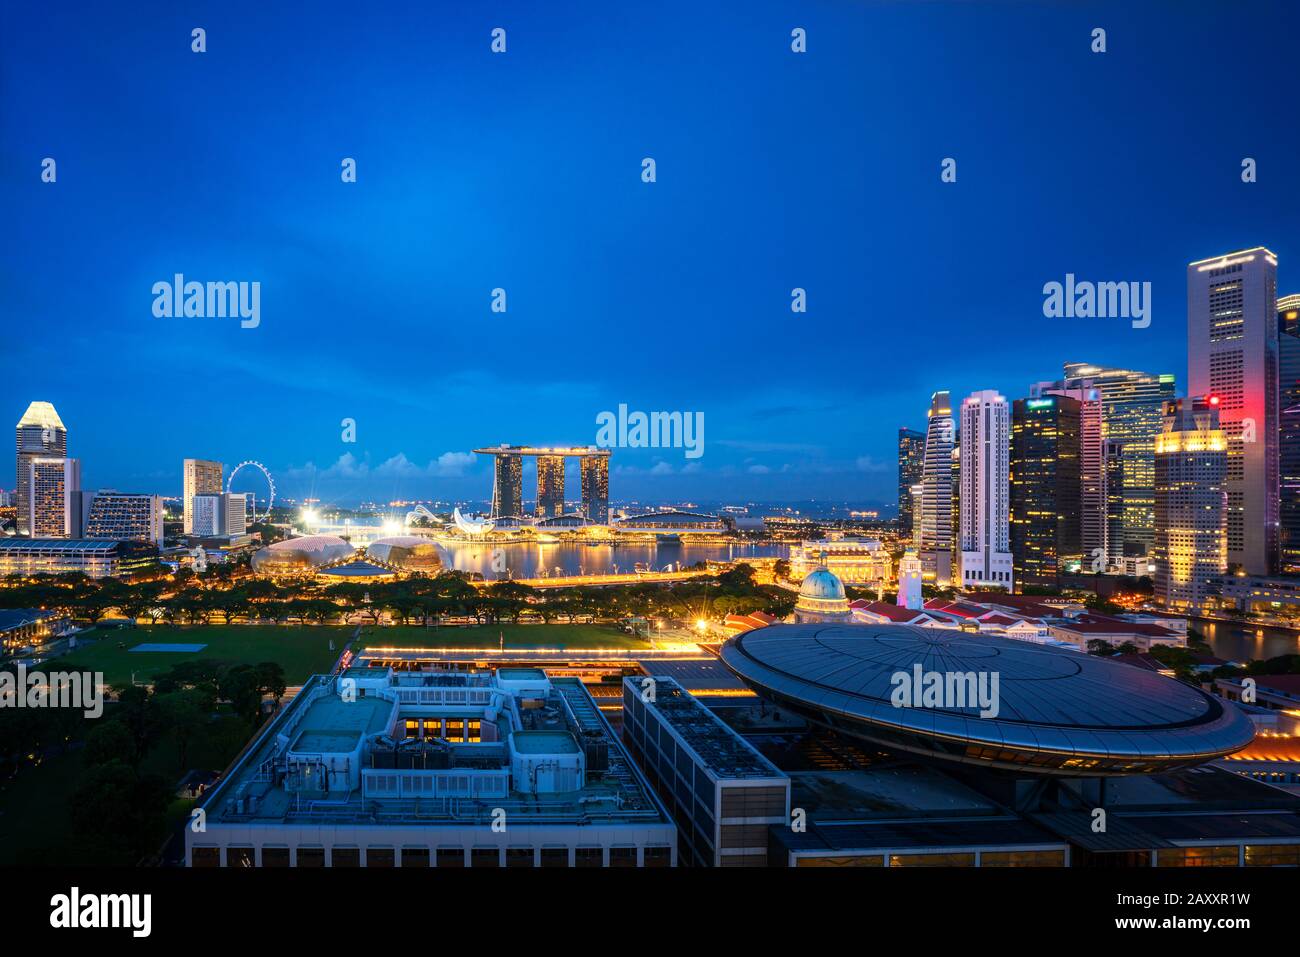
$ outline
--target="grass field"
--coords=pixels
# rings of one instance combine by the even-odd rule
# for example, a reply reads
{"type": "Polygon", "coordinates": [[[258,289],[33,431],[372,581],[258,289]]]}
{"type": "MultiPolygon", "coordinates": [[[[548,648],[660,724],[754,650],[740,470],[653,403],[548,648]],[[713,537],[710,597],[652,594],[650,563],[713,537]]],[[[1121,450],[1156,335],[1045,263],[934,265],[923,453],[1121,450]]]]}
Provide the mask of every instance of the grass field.
{"type": "Polygon", "coordinates": [[[145,682],[185,660],[213,659],[231,663],[256,664],[263,661],[275,661],[283,666],[288,684],[299,684],[312,674],[328,671],[354,629],[341,627],[213,625],[186,627],[160,625],[130,629],[98,629],[78,636],[78,649],[46,666],[102,672],[108,684],[129,683],[133,675],[136,681],[145,682]],[[131,652],[130,648],[145,643],[205,644],[206,648],[197,652],[131,652]],[[333,651],[328,647],[331,639],[336,643],[333,651]]]}
{"type": "MultiPolygon", "coordinates": [[[[184,627],[160,625],[130,629],[97,629],[77,637],[79,646],[73,653],[54,660],[59,668],[102,672],[108,684],[148,681],[181,661],[203,659],[249,664],[272,660],[283,665],[288,683],[295,686],[314,674],[327,672],[354,631],[353,627],[210,625],[184,627]],[[131,647],[147,643],[203,644],[207,647],[198,652],[132,652],[131,647]]],[[[506,649],[537,648],[589,649],[594,648],[647,649],[648,644],[615,626],[586,624],[508,625],[424,628],[416,626],[364,627],[358,647],[381,647],[496,649],[504,635],[506,649]]]]}

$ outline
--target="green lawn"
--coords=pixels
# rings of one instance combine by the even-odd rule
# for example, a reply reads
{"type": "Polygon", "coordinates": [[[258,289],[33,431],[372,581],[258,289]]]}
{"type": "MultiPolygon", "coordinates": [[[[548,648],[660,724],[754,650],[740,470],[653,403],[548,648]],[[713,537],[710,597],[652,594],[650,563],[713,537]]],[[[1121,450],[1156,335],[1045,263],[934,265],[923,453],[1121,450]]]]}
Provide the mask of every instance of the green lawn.
{"type": "Polygon", "coordinates": [[[299,684],[311,675],[328,671],[354,629],[343,627],[212,625],[186,627],[159,625],[150,627],[98,629],[78,637],[79,647],[69,655],[56,659],[48,666],[102,672],[108,684],[130,683],[133,673],[136,681],[146,681],[185,660],[213,659],[231,663],[256,664],[263,661],[275,661],[282,665],[289,685],[299,684]],[[130,648],[143,643],[206,644],[199,652],[131,652],[130,648]],[[328,644],[332,638],[336,647],[331,651],[328,644]]]}
{"type": "MultiPolygon", "coordinates": [[[[250,664],[273,660],[283,666],[289,685],[299,684],[310,676],[329,670],[355,627],[214,625],[184,626],[156,625],[133,628],[99,628],[78,637],[79,647],[70,654],[54,660],[59,668],[103,672],[107,684],[145,682],[185,660],[204,659],[250,664]],[[129,649],[144,643],[206,644],[200,652],[134,652],[129,649]]],[[[504,633],[506,649],[539,648],[589,649],[594,648],[645,649],[649,644],[613,625],[587,624],[516,625],[507,624],[470,627],[447,626],[426,628],[416,626],[364,627],[359,647],[386,647],[496,649],[504,633]]]]}

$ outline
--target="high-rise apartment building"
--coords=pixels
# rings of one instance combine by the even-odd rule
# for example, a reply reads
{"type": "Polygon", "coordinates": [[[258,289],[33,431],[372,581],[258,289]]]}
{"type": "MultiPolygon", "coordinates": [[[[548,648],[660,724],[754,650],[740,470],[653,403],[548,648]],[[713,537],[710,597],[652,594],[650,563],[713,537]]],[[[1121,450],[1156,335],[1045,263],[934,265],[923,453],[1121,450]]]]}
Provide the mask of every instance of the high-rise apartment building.
{"type": "Polygon", "coordinates": [[[31,456],[27,458],[28,470],[28,500],[27,527],[31,537],[48,539],[67,538],[80,538],[82,533],[80,463],[76,458],[31,456]]]}
{"type": "Polygon", "coordinates": [[[193,499],[197,496],[216,496],[222,494],[222,464],[214,461],[186,458],[183,464],[183,533],[187,535],[222,534],[196,531],[194,524],[194,512],[193,499]]]}
{"type": "Polygon", "coordinates": [[[15,479],[16,499],[15,504],[18,535],[34,535],[29,526],[30,503],[29,499],[30,479],[30,461],[36,457],[65,457],[67,453],[67,431],[51,402],[35,401],[30,403],[16,427],[16,472],[15,479]]]}
{"type": "Polygon", "coordinates": [[[1187,268],[1189,395],[1218,399],[1220,425],[1227,438],[1227,543],[1229,568],[1265,576],[1277,571],[1279,529],[1278,366],[1276,256],[1261,246],[1191,263],[1187,268]]]}
{"type": "Polygon", "coordinates": [[[141,541],[161,544],[163,540],[164,516],[163,500],[160,496],[122,493],[114,490],[101,490],[88,496],[89,502],[85,509],[85,519],[82,537],[91,540],[141,541]]]}
{"type": "Polygon", "coordinates": [[[538,519],[559,516],[563,514],[565,491],[565,456],[540,455],[536,457],[537,485],[535,514],[538,519]]]}
{"type": "Polygon", "coordinates": [[[994,390],[973,392],[960,407],[960,517],[958,529],[960,548],[960,580],[963,587],[986,585],[1012,590],[1013,566],[1009,536],[1010,482],[1009,467],[1010,443],[1010,410],[1007,400],[994,390]]]}
{"type": "Polygon", "coordinates": [[[1279,298],[1277,307],[1279,382],[1279,569],[1283,574],[1300,574],[1300,293],[1279,298]]]}
{"type": "Polygon", "coordinates": [[[1224,483],[1227,471],[1228,445],[1225,432],[1219,428],[1218,408],[1222,400],[1217,396],[1180,399],[1167,403],[1164,429],[1156,441],[1156,502],[1155,595],[1167,608],[1184,610],[1201,608],[1209,594],[1209,580],[1227,571],[1227,550],[1224,483]]]}
{"type": "Polygon", "coordinates": [[[898,503],[900,536],[910,536],[912,530],[914,505],[911,493],[912,486],[921,482],[924,462],[925,442],[925,434],[918,431],[904,427],[898,430],[898,503]]]}
{"type": "Polygon", "coordinates": [[[1154,442],[1162,427],[1164,403],[1174,398],[1176,378],[1171,374],[1158,374],[1079,363],[1065,363],[1063,380],[1056,385],[1073,395],[1073,389],[1096,389],[1101,405],[1101,439],[1119,443],[1124,460],[1122,471],[1123,518],[1119,541],[1107,541],[1106,547],[1110,555],[1145,556],[1154,546],[1154,442]]]}
{"type": "Polygon", "coordinates": [[[1015,400],[1013,409],[1010,472],[1011,528],[1010,533],[1015,579],[1020,584],[1058,585],[1061,571],[1076,569],[1082,566],[1081,511],[1081,402],[1065,395],[1015,400]]]}
{"type": "Polygon", "coordinates": [[[952,573],[952,511],[954,426],[949,393],[945,390],[933,393],[928,422],[922,479],[920,555],[926,579],[942,585],[949,584],[952,573]]]}

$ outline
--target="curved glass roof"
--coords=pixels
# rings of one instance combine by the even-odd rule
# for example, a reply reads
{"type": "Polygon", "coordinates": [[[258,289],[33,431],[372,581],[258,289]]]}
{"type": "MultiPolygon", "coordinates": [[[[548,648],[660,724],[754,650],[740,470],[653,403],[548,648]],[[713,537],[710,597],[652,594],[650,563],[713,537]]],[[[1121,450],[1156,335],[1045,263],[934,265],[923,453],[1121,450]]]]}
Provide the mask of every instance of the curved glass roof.
{"type": "Polygon", "coordinates": [[[733,638],[722,648],[722,659],[745,683],[814,719],[882,745],[972,763],[1072,774],[1131,773],[1203,762],[1244,747],[1255,735],[1250,719],[1232,704],[1173,679],[1104,658],[1006,638],[902,625],[801,624],[768,626],[733,638]],[[981,717],[980,705],[896,707],[892,701],[900,672],[915,680],[918,664],[923,674],[984,676],[997,676],[997,714],[981,717]]]}

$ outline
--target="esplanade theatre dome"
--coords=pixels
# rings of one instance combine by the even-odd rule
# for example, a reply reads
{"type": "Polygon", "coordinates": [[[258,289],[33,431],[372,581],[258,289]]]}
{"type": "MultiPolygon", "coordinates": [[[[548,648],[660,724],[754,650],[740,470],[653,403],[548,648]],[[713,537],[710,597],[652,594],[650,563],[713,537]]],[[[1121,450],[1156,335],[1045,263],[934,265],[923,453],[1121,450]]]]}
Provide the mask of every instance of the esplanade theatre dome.
{"type": "Polygon", "coordinates": [[[840,578],[823,566],[812,571],[803,579],[795,608],[795,621],[800,622],[824,622],[847,621],[851,620],[851,613],[844,586],[840,578]]]}
{"type": "Polygon", "coordinates": [[[409,572],[422,572],[429,575],[437,575],[445,566],[443,552],[436,542],[426,537],[409,535],[387,537],[376,540],[366,547],[367,555],[374,560],[409,572]]]}
{"type": "Polygon", "coordinates": [[[251,561],[253,571],[259,575],[282,576],[311,574],[319,567],[352,555],[356,550],[351,544],[339,537],[327,535],[315,535],[289,539],[266,546],[253,554],[251,561]]]}

